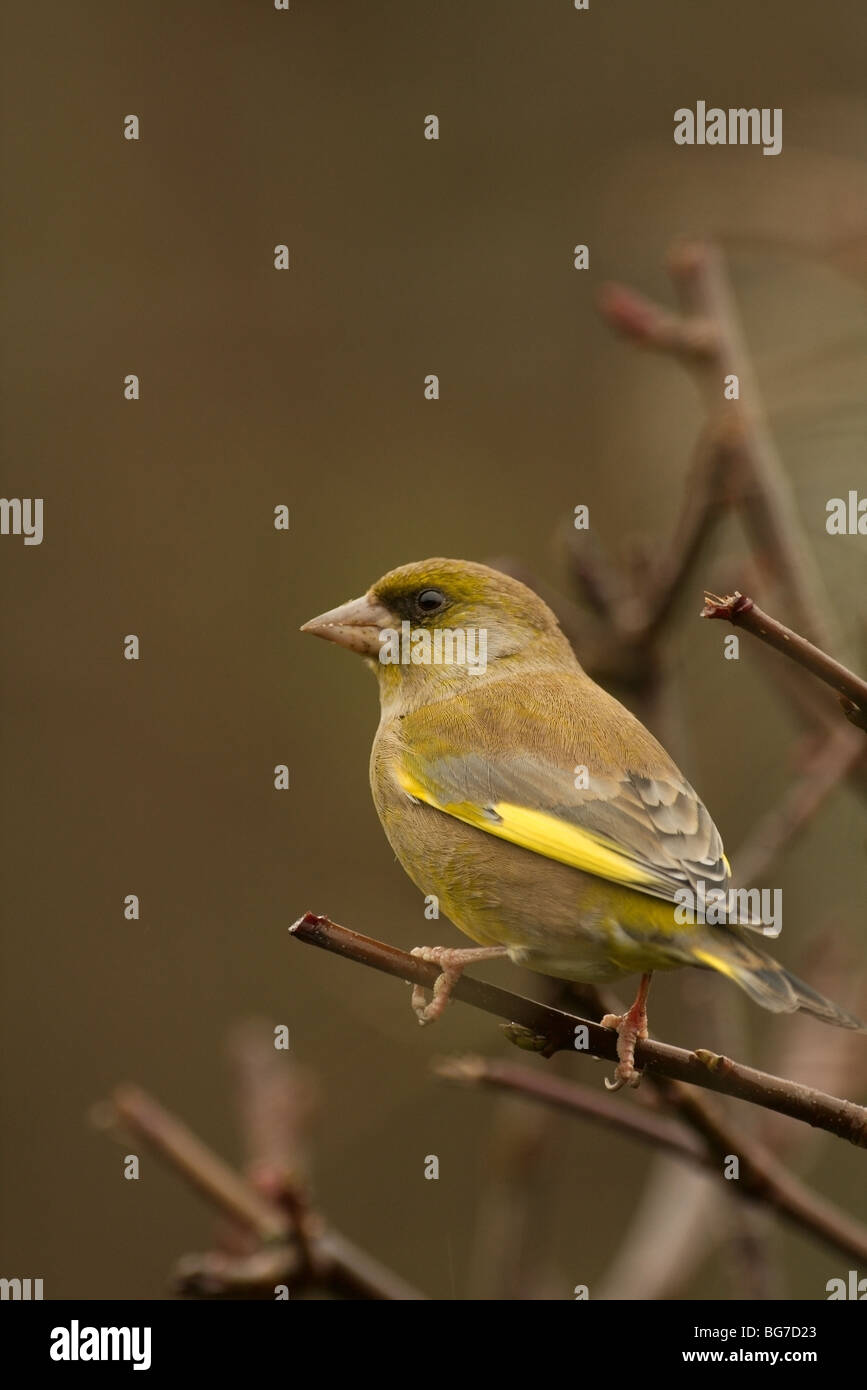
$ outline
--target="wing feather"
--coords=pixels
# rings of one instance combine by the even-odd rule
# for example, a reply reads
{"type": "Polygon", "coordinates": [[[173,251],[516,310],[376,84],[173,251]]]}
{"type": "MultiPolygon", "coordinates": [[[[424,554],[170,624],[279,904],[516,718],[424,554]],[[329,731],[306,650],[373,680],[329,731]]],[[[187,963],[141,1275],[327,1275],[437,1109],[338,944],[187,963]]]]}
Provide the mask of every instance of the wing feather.
{"type": "Polygon", "coordinates": [[[703,803],[664,751],[636,720],[596,687],[592,687],[640,732],[638,768],[608,769],[588,747],[581,724],[567,757],[563,745],[572,743],[568,736],[550,737],[550,729],[562,731],[563,695],[559,691],[547,739],[534,719],[516,717],[514,708],[501,702],[483,711],[474,708],[470,728],[465,722],[463,745],[472,740],[472,751],[455,751],[455,730],[449,729],[426,757],[417,752],[411,728],[405,730],[396,776],[402,789],[409,796],[499,838],[578,869],[672,902],[680,889],[723,888],[731,875],[720,836],[703,803]],[[576,777],[577,764],[588,768],[584,778],[576,777]]]}

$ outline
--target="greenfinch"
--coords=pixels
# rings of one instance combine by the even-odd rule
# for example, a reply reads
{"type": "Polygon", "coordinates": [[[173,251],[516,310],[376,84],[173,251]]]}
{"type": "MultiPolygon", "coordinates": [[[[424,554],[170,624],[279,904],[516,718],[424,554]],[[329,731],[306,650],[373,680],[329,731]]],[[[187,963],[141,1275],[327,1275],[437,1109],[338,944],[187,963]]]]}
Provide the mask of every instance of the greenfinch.
{"type": "Polygon", "coordinates": [[[719,833],[700,799],[663,748],[633,715],[585,674],[551,610],[534,592],[513,578],[476,563],[437,558],[391,570],[363,596],[321,615],[301,629],[362,655],[378,676],[382,712],[369,763],[375,809],[398,860],[423,895],[436,895],[440,909],[479,949],[418,948],[415,953],[442,966],[430,1004],[418,988],[412,1001],[422,1023],[438,1018],[462,969],[474,960],[505,956],[542,974],[597,984],[638,972],[643,976],[637,999],[628,1013],[603,1020],[618,1029],[618,1065],[613,1087],[637,1084],[634,1056],[637,1039],[647,1036],[646,995],[651,972],[689,965],[719,971],[766,1009],[786,1013],[801,1009],[838,1026],[860,1029],[861,1023],[790,974],[752,940],[748,928],[704,910],[705,902],[720,901],[731,876],[719,833]],[[693,893],[696,912],[681,910],[693,893]]]}

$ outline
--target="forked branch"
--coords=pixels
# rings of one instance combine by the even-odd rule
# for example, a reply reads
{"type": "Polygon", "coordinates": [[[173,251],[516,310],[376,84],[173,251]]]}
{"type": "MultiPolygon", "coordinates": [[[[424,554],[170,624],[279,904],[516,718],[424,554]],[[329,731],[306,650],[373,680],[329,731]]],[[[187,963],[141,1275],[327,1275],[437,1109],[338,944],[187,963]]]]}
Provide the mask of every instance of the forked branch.
{"type": "MultiPolygon", "coordinates": [[[[638,1067],[647,1072],[728,1095],[789,1116],[867,1148],[867,1108],[792,1081],[766,1073],[704,1049],[690,1051],[653,1040],[640,1041],[635,1054],[638,1067]]],[[[584,1052],[596,1058],[617,1062],[615,1030],[463,975],[452,990],[453,997],[516,1025],[510,1035],[519,1045],[547,1056],[562,1050],[584,1052]]],[[[439,973],[437,966],[425,962],[397,948],[342,927],[325,917],[307,913],[289,929],[294,938],[400,979],[432,988],[439,973]]]]}

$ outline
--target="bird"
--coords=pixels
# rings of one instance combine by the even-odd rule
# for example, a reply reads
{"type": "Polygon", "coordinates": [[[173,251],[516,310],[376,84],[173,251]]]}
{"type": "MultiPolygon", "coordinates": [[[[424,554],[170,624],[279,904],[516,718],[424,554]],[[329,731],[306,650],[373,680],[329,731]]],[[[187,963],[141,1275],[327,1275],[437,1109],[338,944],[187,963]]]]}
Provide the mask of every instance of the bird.
{"type": "Polygon", "coordinates": [[[378,678],[381,712],[368,766],[373,801],[387,839],[410,879],[476,947],[417,946],[412,954],[441,966],[430,1001],[417,985],[411,1002],[421,1024],[439,1019],[465,966],[501,957],[553,978],[599,985],[636,973],[641,977],[635,1001],[624,1014],[607,1014],[601,1022],[617,1031],[617,1064],[610,1090],[639,1084],[635,1048],[648,1035],[647,996],[652,973],[688,966],[719,972],[773,1013],[804,1011],[832,1025],[863,1030],[861,1022],[794,976],[756,943],[755,924],[725,910],[732,875],[719,832],[703,803],[664,748],[633,714],[587,675],[548,604],[518,579],[473,561],[434,558],[391,569],[364,594],[304,623],[301,630],[360,654],[378,678]],[[712,900],[722,904],[715,915],[704,908],[712,900]],[[692,894],[695,912],[682,910],[692,894]]]}

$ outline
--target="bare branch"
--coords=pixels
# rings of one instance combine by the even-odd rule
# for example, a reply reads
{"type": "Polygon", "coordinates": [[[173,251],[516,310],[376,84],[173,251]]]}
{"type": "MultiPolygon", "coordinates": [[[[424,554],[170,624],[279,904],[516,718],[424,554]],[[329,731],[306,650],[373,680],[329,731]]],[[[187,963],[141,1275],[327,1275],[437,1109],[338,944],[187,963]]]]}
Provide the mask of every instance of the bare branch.
{"type": "Polygon", "coordinates": [[[262,1249],[240,1255],[221,1251],[186,1257],[177,1264],[176,1279],[180,1291],[205,1296],[263,1296],[259,1291],[279,1282],[302,1288],[313,1285],[357,1299],[415,1301],[426,1297],[317,1219],[313,1235],[309,1226],[304,1236],[312,1242],[312,1252],[297,1240],[292,1214],[261,1195],[184,1124],[139,1087],[128,1084],[116,1088],[109,1102],[95,1110],[94,1119],[103,1128],[121,1127],[144,1140],[225,1215],[257,1237],[262,1249]]]}
{"type": "Polygon", "coordinates": [[[678,1157],[705,1164],[708,1157],[707,1146],[680,1122],[648,1108],[627,1106],[607,1092],[576,1084],[555,1075],[508,1062],[471,1055],[435,1059],[431,1066],[435,1074],[447,1080],[470,1086],[480,1086],[516,1094],[592,1120],[641,1140],[678,1157]]]}
{"type": "Polygon", "coordinates": [[[714,424],[703,429],[696,446],[690,475],[685,485],[681,510],[670,541],[662,546],[646,583],[627,602],[622,603],[617,615],[620,631],[636,643],[649,644],[656,640],[671,617],[675,604],[706,551],[707,543],[718,523],[724,506],[730,502],[736,488],[737,468],[737,449],[728,432],[714,424]]]}
{"type": "Polygon", "coordinates": [[[99,1123],[105,1127],[118,1125],[150,1144],[157,1152],[169,1159],[182,1176],[222,1212],[243,1227],[253,1232],[262,1244],[288,1239],[292,1232],[289,1218],[262,1197],[229,1165],[206,1145],[179,1119],[166,1110],[144,1090],[131,1084],[117,1086],[112,1095],[109,1108],[98,1113],[99,1123]]]}
{"type": "Polygon", "coordinates": [[[722,255],[716,246],[686,242],[675,247],[669,258],[669,269],[685,310],[701,322],[708,319],[715,325],[717,350],[699,369],[698,377],[710,415],[727,416],[741,434],[740,483],[737,503],[752,542],[754,555],[769,580],[783,587],[800,627],[815,640],[832,646],[836,639],[832,610],[818,566],[804,536],[792,490],[768,428],[722,255]],[[726,379],[735,376],[739,384],[738,399],[726,400],[723,393],[726,379]]]}
{"type": "Polygon", "coordinates": [[[730,1131],[703,1103],[693,1104],[693,1097],[681,1086],[677,1106],[683,1111],[689,1111],[694,1133],[681,1124],[655,1112],[623,1105],[607,1094],[514,1064],[472,1056],[439,1060],[433,1067],[439,1076],[468,1085],[479,1085],[521,1095],[597,1121],[714,1172],[735,1196],[763,1203],[799,1228],[819,1238],[860,1263],[867,1262],[867,1228],[811,1190],[783,1167],[765,1147],[740,1135],[734,1148],[730,1131]],[[732,1156],[738,1159],[738,1179],[726,1181],[723,1163],[732,1156]]]}
{"type": "MultiPolygon", "coordinates": [[[[683,1081],[783,1113],[845,1139],[859,1147],[867,1147],[867,1109],[795,1082],[770,1075],[704,1049],[689,1051],[649,1039],[637,1044],[637,1065],[651,1075],[683,1081]]],[[[549,1056],[560,1050],[575,1051],[576,1028],[586,1029],[587,1047],[580,1049],[598,1058],[616,1062],[616,1032],[593,1022],[462,975],[452,992],[454,998],[521,1026],[510,1034],[519,1044],[549,1056]]],[[[431,987],[440,973],[437,967],[389,945],[356,933],[321,916],[308,913],[288,929],[296,939],[403,980],[431,987]]]]}
{"type": "Polygon", "coordinates": [[[864,741],[856,731],[841,723],[807,759],[801,775],[785,791],[778,804],[763,816],[733,857],[733,875],[739,883],[753,883],[767,871],[773,861],[807,826],[831,793],[864,757],[864,741]]]}
{"type": "Polygon", "coordinates": [[[792,492],[767,427],[721,255],[715,246],[688,242],[675,247],[668,264],[684,312],[678,315],[653,303],[625,285],[608,285],[601,290],[598,307],[611,325],[640,346],[669,354],[692,370],[707,408],[709,436],[717,432],[728,453],[730,494],[728,501],[740,511],[758,563],[769,582],[780,585],[791,603],[797,623],[817,641],[833,644],[832,616],[822,578],[804,539],[792,492]],[[728,400],[724,393],[727,379],[738,378],[738,396],[728,400]]]}
{"type": "Polygon", "coordinates": [[[867,730],[867,681],[849,670],[812,643],[765,612],[751,598],[736,591],[733,595],[723,597],[705,593],[705,605],[700,614],[702,618],[728,620],[735,627],[742,628],[810,671],[839,694],[845,715],[860,728],[867,730]]]}

